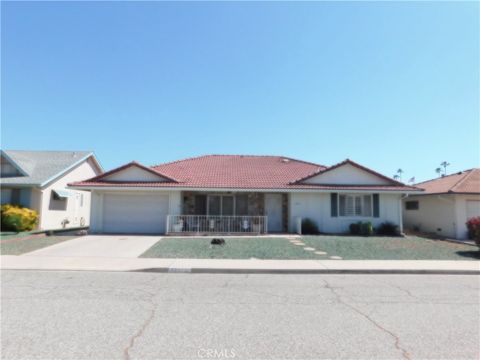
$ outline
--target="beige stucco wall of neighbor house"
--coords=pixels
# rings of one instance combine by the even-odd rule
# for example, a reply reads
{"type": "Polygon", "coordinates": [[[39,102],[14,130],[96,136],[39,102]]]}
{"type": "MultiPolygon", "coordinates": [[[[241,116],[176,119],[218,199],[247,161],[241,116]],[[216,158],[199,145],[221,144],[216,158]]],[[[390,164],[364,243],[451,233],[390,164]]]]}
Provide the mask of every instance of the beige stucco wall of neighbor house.
{"type": "Polygon", "coordinates": [[[168,195],[169,199],[168,212],[171,215],[178,215],[182,213],[181,195],[181,191],[163,190],[147,190],[143,191],[139,190],[133,191],[116,191],[99,189],[97,190],[92,190],[91,207],[91,214],[90,233],[99,233],[103,232],[103,217],[104,207],[103,209],[104,197],[106,194],[139,195],[147,195],[151,196],[160,195],[168,195]]]}
{"type": "Polygon", "coordinates": [[[410,196],[404,200],[402,207],[403,211],[404,227],[410,229],[417,229],[423,232],[434,233],[442,236],[455,238],[457,236],[456,231],[456,226],[457,222],[455,212],[456,195],[451,195],[446,194],[442,195],[432,195],[410,196]],[[406,201],[419,201],[419,206],[418,210],[406,210],[406,201]]]}
{"type": "Polygon", "coordinates": [[[384,222],[388,221],[401,226],[401,194],[379,194],[379,217],[345,217],[339,216],[335,217],[331,217],[330,193],[290,193],[289,210],[289,232],[296,232],[297,218],[309,218],[316,222],[321,232],[330,233],[345,233],[349,231],[349,224],[360,221],[371,221],[374,227],[384,222]]]}
{"type": "Polygon", "coordinates": [[[90,158],[69,171],[61,177],[50,184],[41,190],[41,196],[35,194],[35,202],[40,210],[39,229],[55,229],[62,228],[62,221],[67,218],[69,222],[66,227],[80,227],[82,217],[85,222],[85,226],[88,226],[90,222],[90,208],[91,196],[89,191],[84,191],[68,189],[74,195],[68,198],[65,206],[57,200],[53,200],[52,190],[62,189],[67,189],[67,184],[72,182],[84,180],[98,175],[97,171],[92,159],[90,158]]]}

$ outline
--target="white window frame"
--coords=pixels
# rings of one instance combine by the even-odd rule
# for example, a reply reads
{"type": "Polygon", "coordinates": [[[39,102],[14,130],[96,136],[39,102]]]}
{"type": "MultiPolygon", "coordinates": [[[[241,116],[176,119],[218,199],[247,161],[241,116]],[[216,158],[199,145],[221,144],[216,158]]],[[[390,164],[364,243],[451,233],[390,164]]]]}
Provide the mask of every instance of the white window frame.
{"type": "Polygon", "coordinates": [[[339,194],[338,197],[337,202],[338,216],[344,218],[373,218],[373,194],[351,193],[347,193],[345,194],[339,194]],[[345,198],[345,205],[347,204],[348,198],[352,198],[353,204],[353,214],[348,214],[342,215],[342,210],[340,206],[340,200],[343,195],[345,198]],[[370,197],[370,215],[365,215],[365,196],[370,197]],[[361,204],[360,202],[361,208],[361,213],[360,215],[356,213],[356,202],[358,197],[360,198],[361,204]]]}

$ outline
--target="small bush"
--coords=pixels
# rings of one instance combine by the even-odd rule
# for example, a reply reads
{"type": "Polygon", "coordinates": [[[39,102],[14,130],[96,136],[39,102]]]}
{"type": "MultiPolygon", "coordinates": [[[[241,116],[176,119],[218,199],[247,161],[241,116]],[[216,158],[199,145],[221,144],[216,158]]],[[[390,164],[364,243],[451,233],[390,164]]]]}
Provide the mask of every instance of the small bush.
{"type": "Polygon", "coordinates": [[[306,218],[302,220],[302,234],[310,234],[312,235],[320,233],[317,225],[312,219],[306,218]]]}
{"type": "Polygon", "coordinates": [[[361,235],[365,236],[369,236],[373,235],[373,226],[371,222],[365,222],[360,224],[360,231],[361,235]]]}
{"type": "Polygon", "coordinates": [[[358,223],[353,223],[349,225],[350,234],[355,235],[360,235],[361,233],[361,222],[356,222],[358,223]]]}
{"type": "Polygon", "coordinates": [[[38,220],[38,215],[36,211],[27,208],[23,208],[15,205],[6,204],[1,206],[1,229],[5,231],[14,231],[18,232],[25,231],[29,231],[33,230],[38,220]]]}
{"type": "Polygon", "coordinates": [[[469,219],[466,223],[466,224],[468,231],[468,235],[469,239],[474,240],[477,245],[480,246],[480,217],[476,217],[469,219]]]}
{"type": "Polygon", "coordinates": [[[355,235],[371,236],[374,232],[373,226],[371,222],[357,222],[355,223],[351,223],[349,226],[350,234],[355,235]]]}
{"type": "Polygon", "coordinates": [[[398,236],[400,232],[398,227],[396,224],[389,222],[384,222],[380,224],[376,230],[377,234],[381,235],[392,236],[398,236]]]}

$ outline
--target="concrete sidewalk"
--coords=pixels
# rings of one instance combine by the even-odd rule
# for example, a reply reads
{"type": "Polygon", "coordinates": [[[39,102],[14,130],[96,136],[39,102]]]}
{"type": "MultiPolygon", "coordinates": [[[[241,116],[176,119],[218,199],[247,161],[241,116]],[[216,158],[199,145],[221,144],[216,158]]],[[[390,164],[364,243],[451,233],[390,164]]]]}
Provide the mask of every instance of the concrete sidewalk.
{"type": "Polygon", "coordinates": [[[387,273],[394,274],[480,274],[480,261],[417,260],[281,260],[258,260],[204,259],[169,259],[135,258],[61,257],[20,256],[4,255],[0,257],[2,270],[41,270],[106,271],[136,271],[186,273],[290,273],[376,273],[383,274],[387,273]]]}

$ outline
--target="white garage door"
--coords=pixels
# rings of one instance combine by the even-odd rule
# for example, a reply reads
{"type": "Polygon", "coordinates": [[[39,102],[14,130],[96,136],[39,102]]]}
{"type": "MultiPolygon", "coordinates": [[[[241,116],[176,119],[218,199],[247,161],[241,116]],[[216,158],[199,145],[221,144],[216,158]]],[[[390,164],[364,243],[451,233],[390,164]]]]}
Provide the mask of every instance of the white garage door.
{"type": "Polygon", "coordinates": [[[168,195],[135,195],[105,194],[103,208],[103,231],[107,233],[121,233],[156,234],[165,232],[166,221],[166,217],[168,213],[168,207],[169,199],[168,195]]]}
{"type": "Polygon", "coordinates": [[[480,216],[480,201],[478,200],[467,200],[466,204],[467,208],[466,210],[467,214],[467,220],[473,217],[477,217],[480,216]]]}

